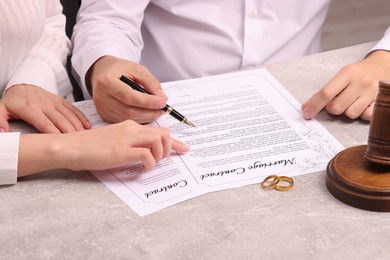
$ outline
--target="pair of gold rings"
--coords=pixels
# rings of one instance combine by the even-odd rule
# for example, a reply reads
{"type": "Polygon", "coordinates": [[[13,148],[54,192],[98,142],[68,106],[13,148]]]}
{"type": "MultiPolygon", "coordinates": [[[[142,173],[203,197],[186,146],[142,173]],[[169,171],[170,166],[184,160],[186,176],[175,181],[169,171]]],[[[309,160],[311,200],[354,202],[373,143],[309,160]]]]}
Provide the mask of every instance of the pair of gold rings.
{"type": "Polygon", "coordinates": [[[294,184],[294,182],[292,178],[287,176],[283,176],[271,175],[267,177],[261,182],[262,187],[265,189],[275,189],[279,191],[287,191],[293,188],[294,184]]]}

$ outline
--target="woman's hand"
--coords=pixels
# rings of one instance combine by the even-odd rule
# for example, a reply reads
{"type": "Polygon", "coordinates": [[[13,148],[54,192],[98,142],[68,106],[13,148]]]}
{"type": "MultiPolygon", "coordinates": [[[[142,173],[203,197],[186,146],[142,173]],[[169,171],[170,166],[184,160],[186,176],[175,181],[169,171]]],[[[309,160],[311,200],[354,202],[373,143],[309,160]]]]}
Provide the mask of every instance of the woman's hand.
{"type": "Polygon", "coordinates": [[[84,114],[63,98],[55,95],[39,87],[24,84],[22,85],[15,85],[9,88],[5,93],[3,97],[0,101],[0,131],[6,132],[9,131],[9,127],[8,120],[17,119],[21,119],[29,123],[42,132],[47,133],[66,133],[78,131],[91,128],[91,124],[85,116],[84,114]]]}
{"type": "Polygon", "coordinates": [[[100,170],[118,167],[130,163],[142,163],[145,171],[152,169],[161,159],[170,156],[172,149],[181,152],[185,152],[190,149],[182,143],[170,137],[170,133],[168,129],[154,127],[141,125],[131,120],[123,121],[123,122],[89,130],[64,134],[37,134],[21,135],[21,140],[19,156],[18,176],[22,176],[41,171],[52,169],[65,168],[77,171],[82,170],[100,170]]]}

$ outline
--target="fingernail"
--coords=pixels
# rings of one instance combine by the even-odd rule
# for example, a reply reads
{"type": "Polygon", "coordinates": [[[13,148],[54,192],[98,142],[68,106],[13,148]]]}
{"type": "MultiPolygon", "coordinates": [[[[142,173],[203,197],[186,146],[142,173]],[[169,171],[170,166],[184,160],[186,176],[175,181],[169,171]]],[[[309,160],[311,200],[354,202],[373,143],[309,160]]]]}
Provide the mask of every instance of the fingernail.
{"type": "Polygon", "coordinates": [[[155,103],[155,108],[157,109],[161,109],[165,107],[165,101],[161,100],[159,100],[159,101],[155,103]]]}
{"type": "Polygon", "coordinates": [[[181,143],[181,144],[184,149],[183,151],[189,151],[190,147],[183,143],[181,143]]]}
{"type": "Polygon", "coordinates": [[[92,126],[90,122],[91,121],[86,121],[85,126],[86,129],[90,129],[92,126]]]}
{"type": "Polygon", "coordinates": [[[5,129],[4,128],[0,128],[0,132],[5,132],[5,129]]]}
{"type": "Polygon", "coordinates": [[[304,119],[309,120],[312,118],[309,112],[305,111],[303,111],[303,115],[304,119]]]}

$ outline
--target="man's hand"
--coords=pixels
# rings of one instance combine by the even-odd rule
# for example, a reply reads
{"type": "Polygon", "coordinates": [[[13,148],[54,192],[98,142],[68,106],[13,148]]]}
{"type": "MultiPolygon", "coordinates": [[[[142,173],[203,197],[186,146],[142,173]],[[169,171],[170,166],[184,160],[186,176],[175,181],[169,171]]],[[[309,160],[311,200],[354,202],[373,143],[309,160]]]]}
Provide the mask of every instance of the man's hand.
{"type": "Polygon", "coordinates": [[[343,114],[352,119],[360,118],[367,121],[371,120],[373,108],[378,91],[379,80],[390,80],[390,52],[386,51],[375,51],[362,61],[345,67],[325,86],[317,92],[307,101],[302,106],[303,115],[305,119],[311,119],[325,107],[328,113],[335,115],[339,115],[343,114]]]}
{"type": "Polygon", "coordinates": [[[87,74],[86,79],[87,84],[90,82],[94,102],[98,112],[102,119],[108,122],[113,123],[131,119],[139,123],[147,123],[155,120],[162,114],[161,109],[165,107],[167,98],[163,91],[159,82],[145,67],[135,63],[110,56],[104,56],[95,62],[87,74]],[[144,94],[135,90],[128,86],[119,79],[122,75],[127,76],[141,85],[153,95],[144,94]]]}
{"type": "Polygon", "coordinates": [[[9,132],[9,125],[8,120],[17,119],[21,119],[29,123],[42,132],[47,133],[58,133],[73,132],[91,128],[91,124],[85,116],[84,114],[63,98],[55,95],[39,87],[24,84],[22,85],[15,85],[9,88],[5,93],[3,97],[0,101],[0,131],[9,132]]]}

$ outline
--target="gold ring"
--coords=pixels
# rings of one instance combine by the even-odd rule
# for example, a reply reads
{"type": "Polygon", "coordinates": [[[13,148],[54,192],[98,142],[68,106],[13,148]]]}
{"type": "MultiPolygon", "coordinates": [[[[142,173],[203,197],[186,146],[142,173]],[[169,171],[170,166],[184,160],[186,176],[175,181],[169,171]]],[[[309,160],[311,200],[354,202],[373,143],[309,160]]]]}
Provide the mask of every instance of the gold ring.
{"type": "Polygon", "coordinates": [[[267,177],[261,182],[262,187],[265,189],[270,189],[275,188],[278,183],[279,183],[280,179],[277,175],[271,175],[267,177]],[[271,180],[272,178],[272,182],[269,184],[266,183],[269,182],[269,180],[271,180]]]}
{"type": "Polygon", "coordinates": [[[273,187],[277,190],[280,191],[287,191],[293,188],[294,184],[294,183],[293,179],[287,176],[280,176],[278,177],[280,182],[276,183],[277,184],[273,187]],[[281,181],[282,182],[290,183],[287,185],[280,185],[281,181]]]}

